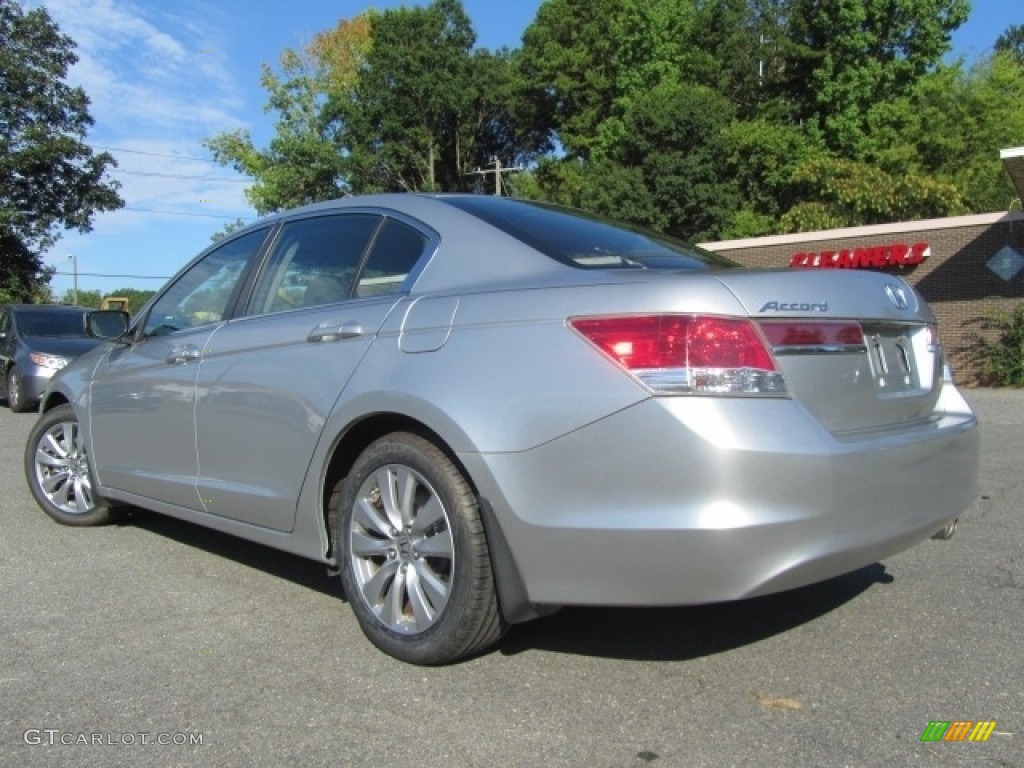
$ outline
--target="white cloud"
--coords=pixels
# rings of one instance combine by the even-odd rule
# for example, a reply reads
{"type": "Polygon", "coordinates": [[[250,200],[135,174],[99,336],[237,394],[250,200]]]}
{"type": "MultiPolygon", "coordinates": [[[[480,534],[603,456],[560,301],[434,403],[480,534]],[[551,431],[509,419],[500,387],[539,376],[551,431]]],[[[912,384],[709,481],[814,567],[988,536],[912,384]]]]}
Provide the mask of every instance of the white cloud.
{"type": "MultiPolygon", "coordinates": [[[[245,109],[235,77],[230,20],[215,4],[192,0],[29,0],[46,8],[63,33],[75,40],[78,62],[67,75],[70,83],[83,87],[90,100],[90,113],[95,121],[87,139],[99,150],[110,151],[119,163],[108,175],[119,182],[125,208],[95,215],[91,232],[83,235],[69,231],[45,258],[66,271],[67,253],[77,254],[81,287],[113,289],[130,283],[117,275],[169,275],[208,243],[211,234],[236,217],[251,221],[256,216],[243,195],[248,182],[230,168],[218,166],[202,145],[203,140],[222,131],[246,127],[245,109]]],[[[65,274],[55,278],[53,288],[60,296],[71,279],[65,274]]],[[[160,282],[138,279],[135,287],[156,288],[160,282]]]]}
{"type": "MultiPolygon", "coordinates": [[[[62,31],[75,41],[79,60],[69,75],[70,82],[82,86],[91,100],[90,112],[95,122],[88,139],[95,145],[128,150],[111,152],[119,163],[109,176],[119,182],[125,209],[96,216],[97,231],[140,230],[170,216],[148,211],[179,211],[201,220],[205,215],[249,219],[255,216],[244,196],[243,176],[208,159],[201,141],[217,133],[245,126],[224,30],[228,27],[221,11],[209,3],[139,3],[128,0],[41,0],[62,31]]],[[[211,226],[220,227],[216,218],[209,218],[211,226]]]]}
{"type": "Polygon", "coordinates": [[[44,0],[42,3],[59,24],[64,32],[72,37],[80,47],[94,51],[128,50],[141,57],[156,57],[165,61],[180,63],[189,58],[186,46],[171,34],[154,26],[143,16],[143,11],[133,4],[119,0],[44,0]]]}
{"type": "Polygon", "coordinates": [[[164,4],[142,6],[123,0],[42,0],[44,5],[62,30],[76,41],[79,60],[68,78],[84,88],[92,103],[91,112],[96,122],[94,133],[105,136],[185,136],[197,143],[216,132],[240,126],[243,122],[237,115],[243,111],[222,32],[223,22],[214,6],[198,5],[194,14],[166,14],[164,4]]]}

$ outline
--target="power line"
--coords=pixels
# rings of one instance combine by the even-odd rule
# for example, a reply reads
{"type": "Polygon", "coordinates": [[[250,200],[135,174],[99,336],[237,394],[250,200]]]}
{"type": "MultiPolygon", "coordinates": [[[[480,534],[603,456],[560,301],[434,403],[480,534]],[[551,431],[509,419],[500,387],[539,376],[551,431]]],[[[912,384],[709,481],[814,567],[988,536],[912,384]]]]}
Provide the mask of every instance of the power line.
{"type": "MultiPolygon", "coordinates": [[[[127,211],[180,216],[201,217],[228,220],[241,220],[245,223],[251,219],[245,219],[237,215],[212,214],[178,211],[151,209],[144,209],[126,206],[110,211],[104,211],[104,213],[115,213],[122,210],[127,211]]],[[[7,216],[15,213],[25,215],[33,215],[37,212],[26,209],[21,209],[8,208],[4,209],[0,209],[0,214],[7,216]]]]}
{"type": "Polygon", "coordinates": [[[93,148],[111,151],[159,157],[181,159],[193,160],[217,164],[216,161],[206,158],[165,153],[161,153],[138,150],[95,144],[90,144],[93,148]]]}
{"type": "Polygon", "coordinates": [[[118,210],[148,213],[198,217],[203,217],[221,219],[242,219],[238,216],[209,214],[180,211],[174,211],[150,209],[142,209],[131,207],[124,207],[118,210]]]}
{"type": "Polygon", "coordinates": [[[116,174],[126,174],[147,177],[170,178],[178,179],[201,180],[215,182],[220,182],[241,183],[246,184],[250,183],[252,179],[195,175],[171,174],[156,172],[148,172],[119,169],[108,169],[108,172],[116,174]]]}
{"type": "Polygon", "coordinates": [[[138,275],[124,274],[108,274],[104,273],[74,272],[55,271],[50,274],[65,276],[91,277],[112,278],[138,279],[168,280],[169,276],[138,275]]]}

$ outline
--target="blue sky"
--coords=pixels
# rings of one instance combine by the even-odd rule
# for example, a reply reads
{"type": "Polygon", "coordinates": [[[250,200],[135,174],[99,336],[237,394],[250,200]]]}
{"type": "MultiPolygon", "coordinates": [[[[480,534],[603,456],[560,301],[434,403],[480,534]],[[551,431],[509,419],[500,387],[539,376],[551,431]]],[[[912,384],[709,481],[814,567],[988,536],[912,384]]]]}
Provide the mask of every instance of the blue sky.
{"type": "MultiPolygon", "coordinates": [[[[79,60],[68,79],[87,90],[95,123],[88,137],[93,146],[113,153],[120,165],[111,175],[121,183],[124,209],[96,216],[92,233],[67,232],[44,259],[59,270],[50,285],[58,298],[71,288],[73,265],[77,263],[78,289],[108,292],[120,287],[155,289],[210,242],[210,236],[236,217],[250,222],[256,216],[243,197],[247,179],[213,162],[201,142],[216,133],[239,128],[249,129],[257,146],[264,146],[272,134],[274,117],[263,112],[266,95],[258,83],[261,62],[276,63],[283,48],[303,46],[314,34],[373,7],[380,9],[420,3],[385,0],[290,0],[286,2],[257,0],[42,0],[26,6],[44,5],[63,31],[76,41],[79,60]]],[[[462,0],[477,33],[477,45],[484,48],[517,47],[541,0],[462,0]]],[[[1024,23],[1024,0],[975,0],[971,18],[954,36],[955,53],[969,59],[986,53],[998,35],[1012,23],[1024,23]]]]}

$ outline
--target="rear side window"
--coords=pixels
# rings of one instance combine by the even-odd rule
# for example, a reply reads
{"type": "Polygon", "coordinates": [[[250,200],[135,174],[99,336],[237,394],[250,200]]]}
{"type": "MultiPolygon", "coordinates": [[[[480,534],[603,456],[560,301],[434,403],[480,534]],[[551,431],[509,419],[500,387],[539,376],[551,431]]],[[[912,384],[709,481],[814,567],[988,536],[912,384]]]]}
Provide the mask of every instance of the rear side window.
{"type": "Polygon", "coordinates": [[[427,237],[414,228],[396,220],[388,218],[374,244],[357,284],[356,295],[360,297],[380,295],[399,292],[406,278],[424,251],[428,241],[427,237]]]}
{"type": "Polygon", "coordinates": [[[646,269],[691,270],[739,266],[732,261],[665,235],[601,218],[577,210],[528,201],[484,196],[439,197],[444,202],[469,213],[557,261],[580,269],[646,269]]]}
{"type": "Polygon", "coordinates": [[[255,314],[273,313],[296,308],[318,306],[347,300],[351,296],[359,268],[371,239],[381,223],[381,217],[373,214],[357,213],[301,219],[285,224],[274,246],[267,265],[257,283],[251,312],[255,314]]]}

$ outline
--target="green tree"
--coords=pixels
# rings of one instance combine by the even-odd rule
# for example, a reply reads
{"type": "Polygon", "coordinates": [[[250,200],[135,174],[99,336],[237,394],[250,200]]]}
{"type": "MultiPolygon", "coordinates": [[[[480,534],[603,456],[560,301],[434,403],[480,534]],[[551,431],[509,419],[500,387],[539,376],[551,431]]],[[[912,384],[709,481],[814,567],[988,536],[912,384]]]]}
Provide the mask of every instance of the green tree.
{"type": "Polygon", "coordinates": [[[494,52],[478,48],[473,53],[471,65],[472,95],[471,110],[462,130],[471,138],[463,143],[459,171],[462,175],[471,167],[490,165],[492,158],[499,158],[505,167],[515,165],[524,166],[531,163],[543,152],[551,149],[549,125],[542,106],[529,98],[519,65],[517,52],[504,49],[494,52]]]}
{"type": "Polygon", "coordinates": [[[582,194],[586,182],[586,163],[580,158],[548,156],[539,159],[535,165],[526,172],[509,178],[508,185],[512,196],[533,200],[548,202],[560,205],[579,208],[583,207],[582,194]]]}
{"type": "Polygon", "coordinates": [[[727,99],[708,87],[665,80],[647,93],[634,95],[620,120],[624,135],[608,151],[592,159],[567,157],[542,163],[533,173],[514,182],[516,192],[532,198],[579,207],[626,222],[649,227],[689,240],[716,238],[730,221],[738,202],[737,186],[722,169],[721,157],[726,150],[727,130],[735,112],[727,99]]]}
{"type": "Polygon", "coordinates": [[[797,169],[805,162],[824,153],[823,146],[800,127],[781,122],[758,118],[752,120],[736,121],[725,130],[723,151],[719,161],[726,176],[734,180],[739,198],[737,207],[721,232],[721,238],[742,238],[772,234],[779,232],[781,216],[803,199],[800,188],[794,181],[797,169]]]}
{"type": "Polygon", "coordinates": [[[261,83],[270,95],[265,110],[277,113],[276,131],[267,148],[262,150],[255,147],[247,130],[242,129],[219,134],[203,142],[217,161],[253,178],[255,183],[246,190],[246,197],[260,215],[347,194],[349,166],[323,113],[323,108],[332,74],[325,61],[316,59],[312,52],[287,49],[280,56],[281,74],[277,74],[267,64],[262,67],[261,83]]]}
{"type": "Polygon", "coordinates": [[[792,110],[790,120],[807,122],[822,134],[827,148],[845,157],[859,160],[866,132],[865,119],[873,105],[907,95],[920,77],[936,68],[951,47],[951,35],[966,19],[971,6],[969,0],[787,0],[779,3],[778,30],[773,37],[778,52],[780,76],[774,86],[792,110]]]}
{"type": "Polygon", "coordinates": [[[98,290],[86,290],[80,289],[76,291],[68,288],[58,302],[67,305],[71,305],[99,309],[104,295],[98,290]]]}
{"type": "MultiPolygon", "coordinates": [[[[334,28],[316,34],[307,46],[301,50],[285,49],[279,59],[280,73],[265,64],[261,67],[261,83],[269,95],[264,111],[277,113],[275,134],[266,149],[256,149],[247,130],[230,131],[213,136],[204,143],[217,161],[253,178],[253,186],[246,190],[247,198],[260,215],[350,194],[352,167],[339,134],[339,127],[326,108],[329,100],[341,104],[350,102],[368,51],[371,46],[371,21],[375,12],[371,10],[350,20],[341,20],[334,28]]],[[[237,228],[233,222],[212,237],[217,240],[237,228]]]]}
{"type": "Polygon", "coordinates": [[[118,183],[104,177],[109,166],[117,165],[108,153],[95,154],[84,142],[91,120],[86,92],[65,82],[69,67],[77,61],[73,41],[61,33],[44,8],[24,12],[16,1],[6,0],[0,4],[0,254],[0,301],[25,301],[44,296],[49,275],[39,254],[58,240],[63,228],[89,232],[95,212],[114,210],[124,205],[117,193],[118,183]]]}
{"type": "Polygon", "coordinates": [[[1019,64],[1024,65],[1024,24],[1013,24],[1004,31],[997,39],[994,45],[995,51],[1009,54],[1019,64]]]}
{"type": "Polygon", "coordinates": [[[428,6],[368,13],[339,23],[334,29],[318,34],[304,50],[283,52],[279,74],[264,66],[262,82],[269,95],[267,110],[278,114],[275,135],[266,149],[257,149],[246,131],[226,132],[213,137],[205,143],[219,162],[231,165],[256,180],[247,195],[260,214],[305,203],[355,193],[397,190],[456,190],[472,188],[476,180],[469,173],[499,157],[505,166],[525,161],[546,147],[548,131],[535,103],[525,98],[514,51],[473,50],[475,34],[459,0],[437,0],[428,6]]]}
{"type": "Polygon", "coordinates": [[[967,212],[961,194],[954,184],[932,177],[909,174],[892,175],[875,166],[823,154],[803,162],[793,171],[792,182],[805,188],[801,200],[783,215],[780,222],[782,231],[794,232],[942,217],[967,212]]]}
{"type": "Polygon", "coordinates": [[[745,236],[828,226],[852,225],[965,212],[988,195],[1005,193],[1005,180],[996,180],[993,150],[984,157],[978,142],[1001,135],[991,122],[965,130],[950,123],[966,110],[985,122],[983,103],[991,109],[997,90],[1009,95],[997,111],[1014,130],[1016,94],[1003,70],[968,98],[940,60],[950,46],[951,33],[966,19],[968,0],[598,0],[547,0],[524,37],[523,68],[539,99],[546,100],[551,130],[569,153],[586,161],[579,165],[548,163],[516,183],[527,194],[606,209],[616,206],[630,218],[692,236],[745,236]],[[703,131],[682,131],[685,143],[674,137],[685,109],[694,117],[705,110],[703,131]],[[930,123],[909,114],[912,109],[934,115],[925,97],[945,108],[947,115],[930,123]],[[735,115],[727,125],[709,91],[731,104],[735,115]],[[943,160],[939,147],[956,149],[943,160]]]}
{"type": "Polygon", "coordinates": [[[344,103],[332,102],[361,184],[359,191],[427,191],[459,189],[465,183],[460,176],[473,138],[472,119],[475,91],[472,75],[472,51],[476,34],[459,0],[436,0],[427,7],[403,7],[382,12],[371,21],[372,44],[357,83],[353,99],[344,103]]]}
{"type": "Polygon", "coordinates": [[[352,91],[331,95],[326,108],[352,166],[351,181],[353,192],[400,191],[459,191],[481,186],[481,177],[473,173],[499,160],[505,166],[526,162],[547,146],[548,133],[540,105],[526,97],[516,54],[505,49],[495,52],[473,48],[476,35],[459,0],[436,0],[428,6],[400,8],[383,12],[370,19],[372,44],[365,55],[352,91]]]}
{"type": "Polygon", "coordinates": [[[1017,196],[999,160],[998,149],[1019,145],[1024,132],[1024,70],[1008,52],[1000,52],[975,62],[968,70],[960,63],[939,69],[921,78],[907,97],[875,105],[866,116],[873,142],[871,150],[865,153],[865,160],[888,173],[927,175],[954,185],[959,191],[966,211],[976,213],[1005,210],[1011,206],[1017,196]]]}
{"type": "Polygon", "coordinates": [[[614,66],[616,42],[609,33],[611,26],[619,23],[626,0],[547,0],[540,5],[534,20],[524,32],[521,65],[524,76],[531,89],[531,97],[549,117],[551,130],[557,133],[561,145],[570,153],[587,156],[595,143],[600,125],[614,115],[614,103],[618,96],[614,66]]]}
{"type": "Polygon", "coordinates": [[[123,287],[107,292],[96,290],[77,290],[77,304],[76,301],[76,293],[69,288],[59,299],[59,304],[74,305],[97,309],[101,307],[104,300],[109,298],[128,299],[127,311],[131,314],[137,313],[148,300],[154,295],[156,291],[123,287]]]}
{"type": "MultiPolygon", "coordinates": [[[[628,220],[647,225],[685,239],[715,239],[720,235],[738,204],[737,186],[724,172],[721,159],[726,149],[726,131],[734,116],[734,108],[727,98],[708,87],[665,79],[646,94],[635,96],[623,117],[625,135],[609,158],[625,168],[637,170],[642,184],[623,187],[622,192],[638,196],[645,189],[649,212],[645,216],[629,215],[628,220]]],[[[615,209],[606,203],[599,210],[610,215],[615,215],[615,209]]]]}
{"type": "Polygon", "coordinates": [[[236,218],[236,219],[225,224],[222,228],[211,235],[211,241],[216,242],[222,239],[228,235],[246,226],[248,224],[240,218],[236,218]]]}

